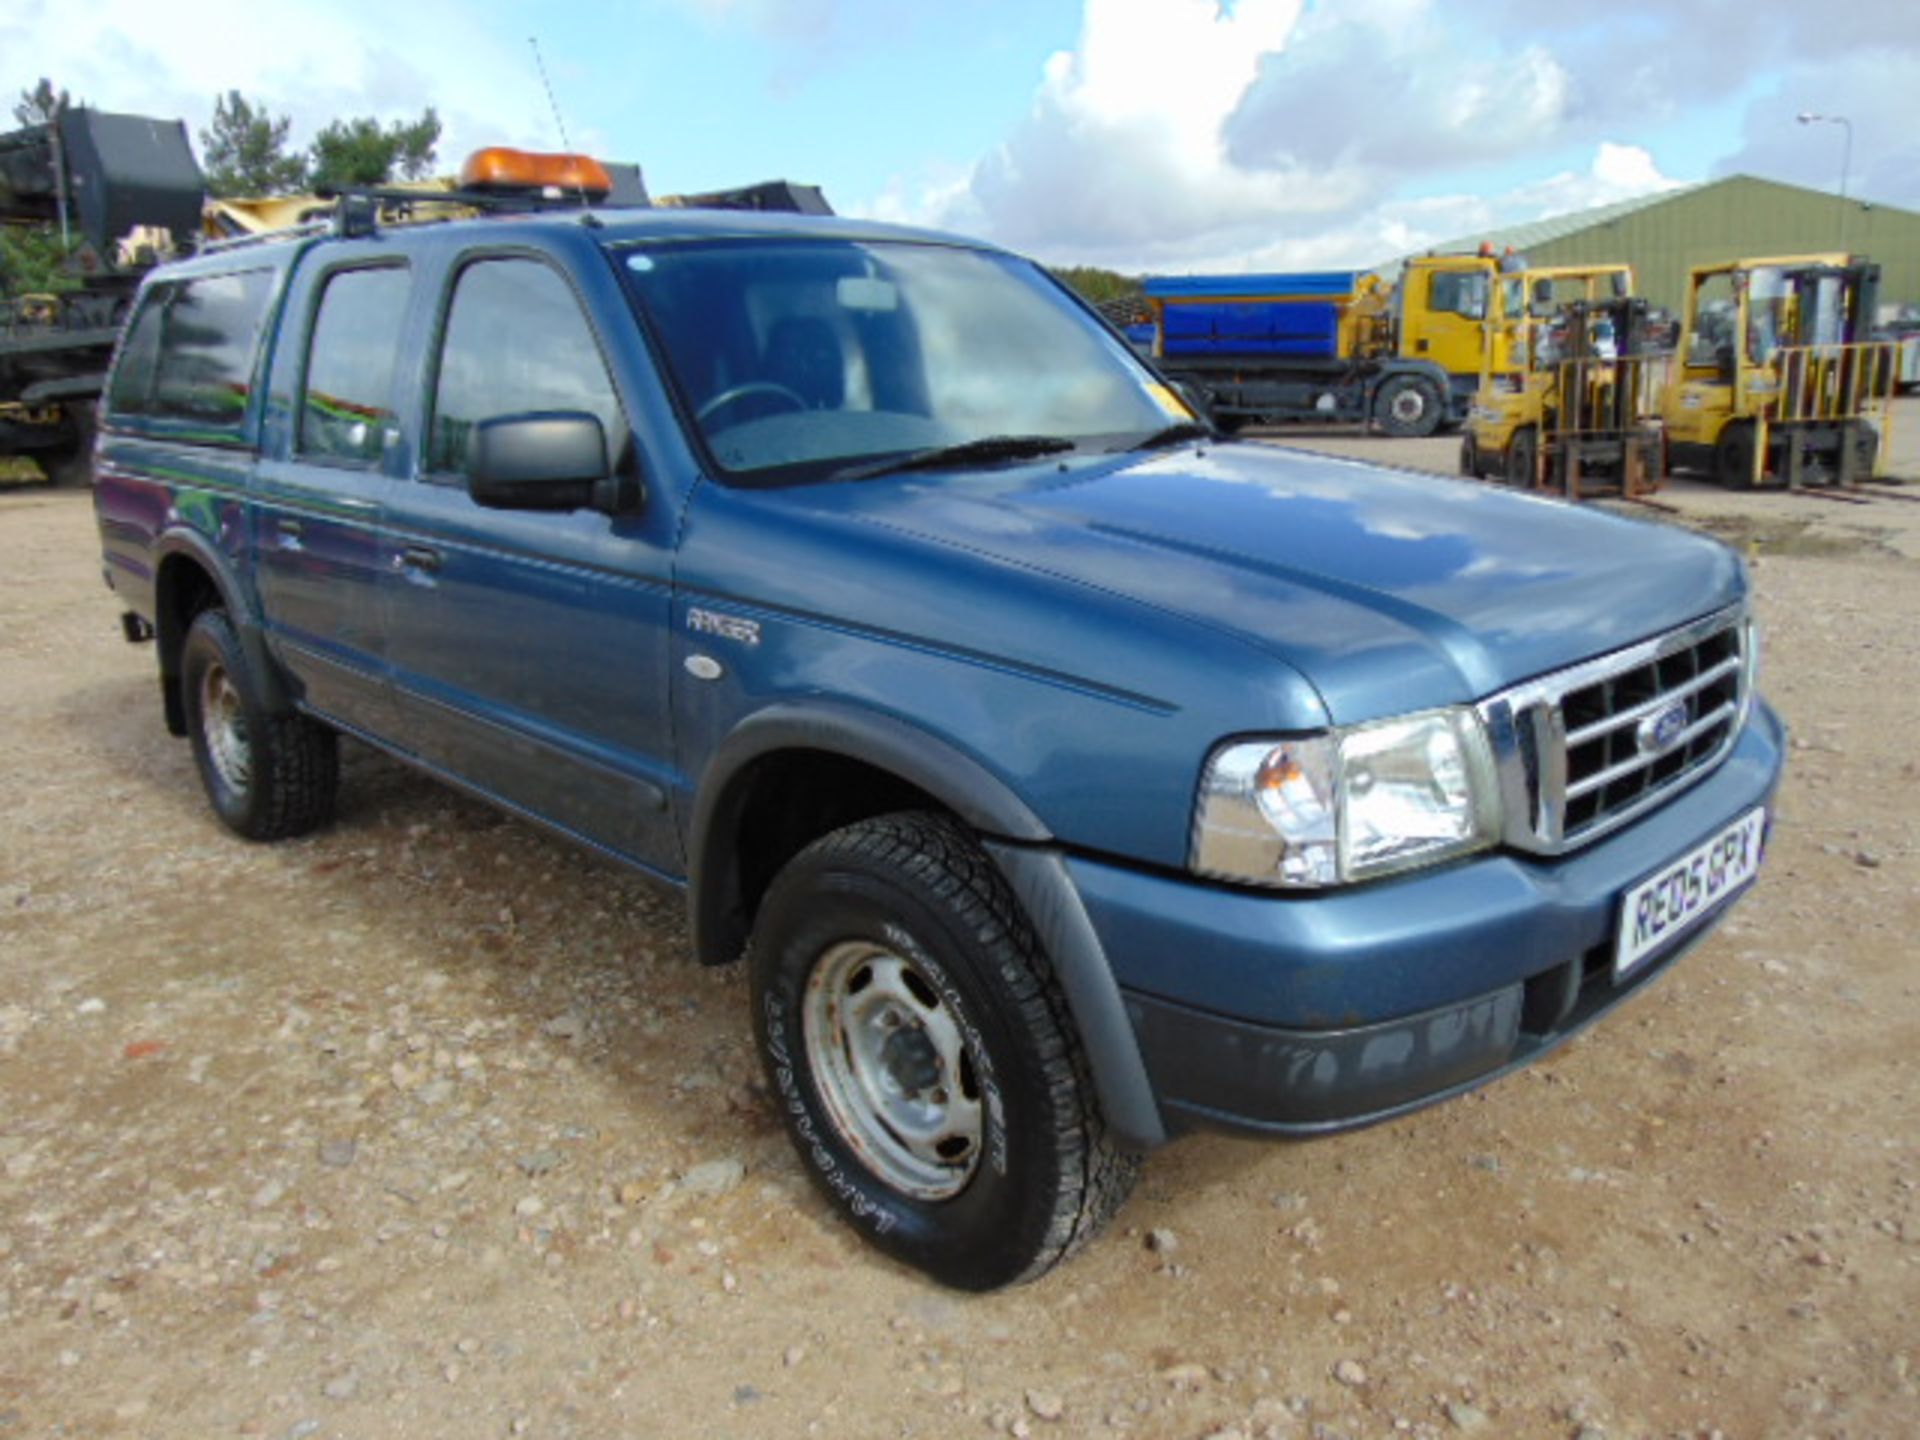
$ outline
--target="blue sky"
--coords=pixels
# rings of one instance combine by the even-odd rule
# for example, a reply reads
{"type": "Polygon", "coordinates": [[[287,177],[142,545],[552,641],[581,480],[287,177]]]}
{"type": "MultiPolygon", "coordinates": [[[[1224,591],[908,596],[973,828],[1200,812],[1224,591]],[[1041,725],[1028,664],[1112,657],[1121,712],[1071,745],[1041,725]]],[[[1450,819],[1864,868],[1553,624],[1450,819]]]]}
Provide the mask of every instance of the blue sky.
{"type": "Polygon", "coordinates": [[[1855,125],[1850,189],[1864,197],[1920,209],[1920,148],[1909,95],[1920,70],[1920,0],[1857,0],[1830,12],[1779,0],[1614,0],[1605,7],[1544,6],[1533,0],[637,0],[621,5],[487,0],[173,0],[15,0],[0,17],[0,87],[12,94],[46,73],[102,108],[184,117],[197,132],[219,91],[234,87],[292,119],[297,140],[339,114],[409,115],[432,102],[448,123],[443,162],[486,142],[559,148],[526,40],[537,34],[575,147],[642,164],[656,191],[698,190],[778,176],[820,183],[840,210],[960,229],[1057,261],[1168,271],[1366,264],[1474,231],[1743,170],[1830,189],[1839,177],[1842,131],[1793,123],[1803,108],[1847,114],[1855,125]]]}

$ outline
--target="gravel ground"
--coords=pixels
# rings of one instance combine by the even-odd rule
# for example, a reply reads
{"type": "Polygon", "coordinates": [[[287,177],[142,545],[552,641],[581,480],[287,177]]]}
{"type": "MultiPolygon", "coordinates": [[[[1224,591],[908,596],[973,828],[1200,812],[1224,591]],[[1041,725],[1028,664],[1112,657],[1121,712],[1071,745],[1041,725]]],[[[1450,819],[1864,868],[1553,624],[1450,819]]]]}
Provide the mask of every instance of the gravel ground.
{"type": "MultiPolygon", "coordinates": [[[[163,734],[149,653],[119,641],[85,496],[24,487],[0,495],[0,779],[0,1436],[933,1436],[1367,1437],[1382,1436],[1911,1436],[1920,1413],[1920,1132],[1916,1091],[1920,768],[1911,746],[1920,588],[1920,506],[1671,489],[1660,498],[1756,552],[1768,691],[1796,729],[1776,841],[1758,889],[1728,925],[1659,985],[1547,1062],[1457,1102],[1350,1137],[1286,1147],[1199,1136],[1161,1153],[1110,1235],[1042,1283],[997,1297],[954,1297],[873,1256],[831,1217],[790,1156],[752,1065],[741,976],[696,968],[672,897],[356,748],[348,753],[340,822],[312,839],[264,848],[229,838],[203,806],[185,746],[163,734]]],[[[1408,462],[1404,445],[1306,437],[1408,462]]]]}

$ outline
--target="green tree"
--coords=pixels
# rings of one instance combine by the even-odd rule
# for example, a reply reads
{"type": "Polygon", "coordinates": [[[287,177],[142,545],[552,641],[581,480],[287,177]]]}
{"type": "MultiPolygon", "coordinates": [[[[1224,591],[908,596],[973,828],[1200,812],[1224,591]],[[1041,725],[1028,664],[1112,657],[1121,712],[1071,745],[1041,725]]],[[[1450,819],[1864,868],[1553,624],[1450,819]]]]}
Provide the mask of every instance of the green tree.
{"type": "Polygon", "coordinates": [[[264,106],[252,105],[238,90],[217,98],[211,125],[199,132],[208,188],[214,197],[259,196],[297,192],[306,186],[306,160],[300,153],[287,153],[290,117],[271,115],[264,106]]]}
{"type": "Polygon", "coordinates": [[[11,296],[39,293],[54,293],[75,288],[79,283],[76,277],[64,268],[65,254],[57,231],[49,227],[0,226],[0,295],[11,296]]]}
{"type": "Polygon", "coordinates": [[[84,106],[85,101],[74,101],[67,90],[55,87],[49,78],[42,76],[34,87],[20,92],[19,99],[12,109],[17,123],[22,126],[51,123],[62,110],[76,106],[84,106]]]}
{"type": "Polygon", "coordinates": [[[318,190],[355,186],[377,186],[399,180],[417,180],[430,177],[442,126],[435,110],[429,106],[417,121],[383,125],[372,116],[333,121],[317,135],[309,151],[309,183],[318,190]]]}
{"type": "Polygon", "coordinates": [[[1053,267],[1052,273],[1088,301],[1095,304],[1135,296],[1141,293],[1142,281],[1138,278],[1091,266],[1053,267]]]}

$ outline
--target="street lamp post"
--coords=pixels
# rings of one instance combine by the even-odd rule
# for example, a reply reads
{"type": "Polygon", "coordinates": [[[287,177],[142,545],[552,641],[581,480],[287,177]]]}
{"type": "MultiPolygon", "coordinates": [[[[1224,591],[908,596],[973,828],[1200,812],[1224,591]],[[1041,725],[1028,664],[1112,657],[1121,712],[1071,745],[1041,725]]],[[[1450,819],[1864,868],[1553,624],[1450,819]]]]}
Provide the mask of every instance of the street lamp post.
{"type": "Polygon", "coordinates": [[[1840,249],[1844,252],[1846,248],[1847,208],[1847,194],[1853,133],[1851,123],[1847,117],[1810,112],[1801,112],[1796,116],[1798,123],[1805,125],[1816,123],[1832,123],[1844,127],[1843,153],[1839,189],[1840,217],[1840,249]]]}

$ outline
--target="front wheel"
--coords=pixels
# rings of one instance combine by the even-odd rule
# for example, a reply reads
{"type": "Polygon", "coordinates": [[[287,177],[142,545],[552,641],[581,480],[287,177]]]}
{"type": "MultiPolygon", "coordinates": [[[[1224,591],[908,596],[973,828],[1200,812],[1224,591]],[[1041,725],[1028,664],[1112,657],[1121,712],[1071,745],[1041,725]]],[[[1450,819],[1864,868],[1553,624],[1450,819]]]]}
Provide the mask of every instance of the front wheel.
{"type": "Polygon", "coordinates": [[[760,908],[750,952],[756,1036],[770,1084],[804,1163],[827,1198],[877,1247],[951,1287],[984,1291],[1035,1278],[1066,1258],[1100,1230],[1125,1200],[1140,1160],[1108,1140],[1080,1043],[1052,967],[991,861],[964,830],[937,814],[903,813],[860,822],[810,844],[781,871],[760,908]]]}
{"type": "Polygon", "coordinates": [[[1524,427],[1515,431],[1511,437],[1504,458],[1502,477],[1506,484],[1521,488],[1532,488],[1537,484],[1538,455],[1536,433],[1531,427],[1524,427]]]}
{"type": "Polygon", "coordinates": [[[263,701],[260,685],[226,611],[213,607],[196,616],[185,639],[181,659],[186,719],[198,769],[212,809],[229,828],[248,839],[269,840],[305,834],[332,817],[338,779],[337,739],[332,730],[302,715],[274,713],[263,701]]]}
{"type": "Polygon", "coordinates": [[[1388,378],[1376,393],[1373,406],[1374,419],[1384,433],[1395,438],[1423,438],[1435,434],[1444,417],[1442,399],[1430,383],[1413,375],[1402,374],[1388,378]]]}

